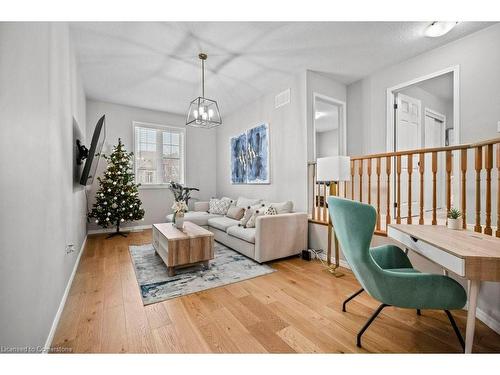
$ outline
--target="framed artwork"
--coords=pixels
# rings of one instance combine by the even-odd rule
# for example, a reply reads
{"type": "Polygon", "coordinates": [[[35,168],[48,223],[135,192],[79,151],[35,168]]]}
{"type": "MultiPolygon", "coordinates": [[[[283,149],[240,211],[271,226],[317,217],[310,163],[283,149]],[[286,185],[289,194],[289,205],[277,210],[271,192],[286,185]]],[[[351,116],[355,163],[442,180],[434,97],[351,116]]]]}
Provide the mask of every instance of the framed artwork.
{"type": "Polygon", "coordinates": [[[246,132],[231,138],[230,142],[231,168],[231,184],[270,184],[269,161],[269,126],[266,122],[261,124],[246,131],[246,132]]]}

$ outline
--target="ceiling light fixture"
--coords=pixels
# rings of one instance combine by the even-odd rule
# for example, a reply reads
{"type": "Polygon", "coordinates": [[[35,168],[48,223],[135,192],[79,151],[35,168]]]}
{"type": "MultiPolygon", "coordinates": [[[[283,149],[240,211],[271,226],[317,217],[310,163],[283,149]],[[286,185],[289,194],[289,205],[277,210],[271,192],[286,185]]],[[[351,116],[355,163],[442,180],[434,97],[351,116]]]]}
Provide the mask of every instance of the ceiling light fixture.
{"type": "Polygon", "coordinates": [[[459,23],[455,21],[453,22],[435,21],[426,27],[426,28],[424,32],[425,36],[430,37],[439,37],[444,35],[453,29],[453,28],[459,23]]]}
{"type": "Polygon", "coordinates": [[[217,101],[205,98],[205,85],[204,64],[208,54],[200,53],[198,57],[201,61],[201,73],[202,91],[201,96],[193,100],[190,104],[187,116],[186,125],[201,128],[212,128],[221,125],[222,121],[217,101]]]}

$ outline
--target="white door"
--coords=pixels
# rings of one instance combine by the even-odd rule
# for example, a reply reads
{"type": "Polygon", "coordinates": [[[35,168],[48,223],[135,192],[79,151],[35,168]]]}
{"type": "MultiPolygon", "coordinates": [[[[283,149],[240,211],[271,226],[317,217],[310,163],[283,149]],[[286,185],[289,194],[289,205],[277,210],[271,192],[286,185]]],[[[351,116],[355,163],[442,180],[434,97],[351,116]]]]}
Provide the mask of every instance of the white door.
{"type": "MultiPolygon", "coordinates": [[[[424,136],[424,148],[444,147],[445,143],[445,124],[444,116],[437,114],[432,114],[426,111],[425,117],[424,136]]],[[[432,206],[433,196],[432,191],[433,187],[432,176],[432,154],[426,154],[425,165],[426,163],[424,178],[425,183],[424,198],[424,209],[427,211],[432,210],[432,206]]],[[[436,202],[437,208],[442,208],[444,204],[444,165],[443,152],[438,153],[438,172],[436,177],[437,193],[437,197],[436,202]]]]}
{"type": "MultiPolygon", "coordinates": [[[[396,151],[401,151],[421,148],[421,101],[403,94],[398,93],[396,96],[397,109],[396,107],[396,151]]],[[[409,216],[408,215],[408,160],[406,156],[401,156],[401,162],[400,188],[401,199],[400,214],[402,218],[409,216]]],[[[418,156],[413,156],[412,171],[412,216],[418,214],[417,206],[418,200],[418,156]]],[[[395,188],[393,193],[396,194],[395,188]]],[[[396,174],[393,175],[397,178],[396,174]]]]}

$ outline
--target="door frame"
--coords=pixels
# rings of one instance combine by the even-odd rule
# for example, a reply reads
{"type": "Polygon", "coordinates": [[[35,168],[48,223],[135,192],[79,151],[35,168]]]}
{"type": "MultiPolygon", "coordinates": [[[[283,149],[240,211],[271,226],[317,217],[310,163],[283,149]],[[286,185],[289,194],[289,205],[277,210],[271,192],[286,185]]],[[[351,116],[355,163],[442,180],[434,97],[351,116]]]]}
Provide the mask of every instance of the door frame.
{"type": "Polygon", "coordinates": [[[454,144],[460,144],[461,139],[460,124],[460,85],[459,78],[460,66],[456,65],[404,82],[391,87],[387,88],[386,115],[386,151],[391,152],[395,151],[395,129],[394,106],[394,92],[421,82],[452,72],[453,74],[453,118],[454,140],[454,144]]]}
{"type": "Polygon", "coordinates": [[[313,150],[314,160],[318,159],[317,158],[316,147],[316,121],[315,117],[316,107],[316,99],[320,99],[326,101],[335,105],[339,106],[341,111],[340,118],[342,119],[342,123],[339,127],[341,139],[339,143],[339,155],[346,155],[347,151],[347,143],[346,122],[347,118],[346,113],[346,102],[330,97],[326,95],[315,92],[313,92],[312,114],[313,146],[313,150]]]}

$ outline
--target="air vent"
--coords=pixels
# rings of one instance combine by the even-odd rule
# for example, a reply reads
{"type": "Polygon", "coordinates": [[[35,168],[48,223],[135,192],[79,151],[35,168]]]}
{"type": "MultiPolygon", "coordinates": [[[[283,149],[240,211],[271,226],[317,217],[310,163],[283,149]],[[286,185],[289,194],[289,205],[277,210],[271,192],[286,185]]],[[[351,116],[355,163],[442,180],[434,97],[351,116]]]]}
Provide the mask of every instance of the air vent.
{"type": "Polygon", "coordinates": [[[290,103],[290,89],[287,89],[280,93],[275,96],[275,107],[276,109],[290,103]]]}

